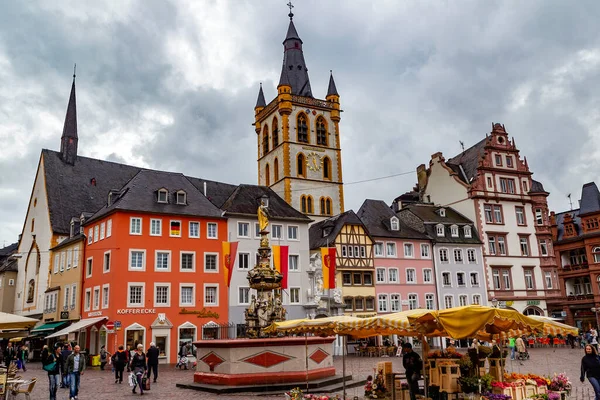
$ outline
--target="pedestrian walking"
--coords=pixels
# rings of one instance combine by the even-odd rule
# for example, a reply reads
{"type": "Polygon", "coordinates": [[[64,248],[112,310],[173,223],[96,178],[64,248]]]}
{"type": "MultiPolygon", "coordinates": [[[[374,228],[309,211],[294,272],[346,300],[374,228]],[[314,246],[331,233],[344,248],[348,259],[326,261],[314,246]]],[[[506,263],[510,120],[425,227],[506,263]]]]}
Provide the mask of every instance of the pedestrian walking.
{"type": "Polygon", "coordinates": [[[100,363],[101,361],[100,368],[102,370],[104,370],[105,366],[108,362],[110,356],[111,356],[109,352],[106,350],[106,346],[104,345],[102,345],[100,351],[100,363]]]}
{"type": "Polygon", "coordinates": [[[416,396],[419,391],[419,387],[418,382],[421,376],[423,366],[421,358],[418,353],[414,352],[412,348],[412,344],[408,342],[402,345],[403,355],[403,366],[406,372],[406,377],[409,387],[409,391],[411,400],[416,400],[416,396]]]}
{"type": "Polygon", "coordinates": [[[8,368],[15,358],[16,356],[16,351],[11,342],[9,342],[6,349],[5,354],[5,364],[7,368],[8,368]]]}
{"type": "Polygon", "coordinates": [[[588,380],[592,386],[595,393],[595,400],[600,400],[600,360],[597,352],[594,346],[589,344],[585,346],[585,354],[581,361],[581,368],[580,381],[583,383],[585,380],[586,375],[588,380]]]}
{"type": "Polygon", "coordinates": [[[515,358],[515,344],[516,340],[515,337],[510,337],[509,340],[509,347],[511,351],[511,360],[514,360],[515,358]]]}
{"type": "Polygon", "coordinates": [[[41,353],[41,359],[43,366],[46,358],[50,353],[48,345],[44,344],[41,353]]]}
{"type": "Polygon", "coordinates": [[[61,383],[60,388],[66,388],[70,387],[70,380],[69,375],[67,369],[67,360],[71,353],[72,353],[70,344],[66,342],[63,346],[61,353],[61,383]]]}
{"type": "Polygon", "coordinates": [[[147,378],[149,381],[153,372],[154,374],[154,378],[153,382],[156,383],[158,375],[158,362],[160,351],[158,347],[156,347],[155,342],[150,342],[150,348],[148,349],[146,355],[147,355],[148,373],[147,378]]]}
{"type": "Polygon", "coordinates": [[[72,353],[68,356],[67,363],[67,371],[69,375],[70,383],[70,389],[69,400],[78,400],[78,396],[80,383],[80,379],[83,374],[86,367],[86,363],[84,355],[80,353],[80,346],[76,345],[74,348],[72,353]]]}
{"type": "Polygon", "coordinates": [[[54,352],[48,354],[42,362],[43,364],[43,369],[48,372],[49,388],[50,400],[56,400],[57,396],[56,396],[58,387],[60,379],[60,367],[62,363],[61,350],[61,346],[57,343],[54,348],[54,352]]]}
{"type": "Polygon", "coordinates": [[[26,368],[26,362],[28,361],[29,353],[28,348],[25,344],[19,349],[18,355],[18,359],[21,363],[21,367],[24,371],[28,370],[26,368]]]}
{"type": "Polygon", "coordinates": [[[140,395],[144,395],[142,380],[145,374],[147,369],[146,356],[143,351],[143,344],[138,344],[136,350],[132,356],[130,362],[130,368],[133,373],[135,377],[135,383],[131,393],[136,393],[136,389],[139,385],[140,391],[140,395]]]}
{"type": "Polygon", "coordinates": [[[521,337],[517,337],[516,341],[515,339],[515,344],[516,350],[518,353],[519,359],[524,359],[525,357],[525,353],[527,352],[524,341],[523,340],[521,337]]]}
{"type": "Polygon", "coordinates": [[[122,383],[123,379],[123,372],[128,362],[128,353],[124,350],[123,345],[120,345],[118,349],[112,356],[112,361],[115,371],[115,383],[122,383]]]}

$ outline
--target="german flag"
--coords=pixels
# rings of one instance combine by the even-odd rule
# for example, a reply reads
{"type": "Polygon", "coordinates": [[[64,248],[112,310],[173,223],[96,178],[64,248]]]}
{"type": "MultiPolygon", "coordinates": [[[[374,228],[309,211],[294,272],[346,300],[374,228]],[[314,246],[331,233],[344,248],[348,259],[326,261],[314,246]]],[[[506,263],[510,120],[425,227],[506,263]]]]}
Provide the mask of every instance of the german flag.
{"type": "Polygon", "coordinates": [[[321,249],[322,263],[323,287],[325,289],[331,289],[336,287],[335,277],[336,263],[336,247],[326,247],[321,249]]]}
{"type": "Polygon", "coordinates": [[[273,264],[275,269],[283,275],[282,284],[282,289],[288,289],[288,272],[289,250],[289,246],[283,246],[273,245],[272,250],[273,264]]]}
{"type": "Polygon", "coordinates": [[[228,288],[230,285],[231,279],[236,257],[237,252],[238,242],[222,242],[223,269],[225,282],[228,288]]]}
{"type": "Polygon", "coordinates": [[[170,224],[170,236],[180,236],[181,234],[181,222],[179,221],[171,221],[170,224]]]}

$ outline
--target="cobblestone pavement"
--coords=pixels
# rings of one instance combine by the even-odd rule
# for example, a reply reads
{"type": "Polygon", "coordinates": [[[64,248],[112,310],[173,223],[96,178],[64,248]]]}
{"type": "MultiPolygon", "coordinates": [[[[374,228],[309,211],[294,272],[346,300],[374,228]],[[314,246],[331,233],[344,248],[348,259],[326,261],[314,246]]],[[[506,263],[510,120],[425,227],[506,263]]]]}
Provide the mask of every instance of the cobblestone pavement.
{"type": "MultiPolygon", "coordinates": [[[[565,371],[573,383],[573,399],[577,392],[592,387],[588,382],[583,384],[579,382],[579,368],[583,350],[566,348],[535,348],[530,350],[531,359],[521,362],[507,360],[507,370],[522,373],[532,372],[542,375],[551,375],[565,371]]],[[[265,400],[283,399],[283,396],[258,396],[254,394],[236,394],[218,395],[176,388],[175,383],[192,381],[193,371],[178,370],[171,366],[160,366],[158,383],[152,385],[152,390],[147,392],[144,398],[149,399],[171,399],[182,397],[193,399],[240,399],[254,397],[265,400]]],[[[102,371],[97,368],[86,371],[82,378],[79,400],[134,398],[140,395],[132,394],[131,389],[126,383],[120,384],[114,384],[114,376],[109,369],[102,371]]],[[[374,367],[378,361],[392,361],[394,371],[403,371],[401,359],[396,357],[386,358],[367,358],[352,356],[347,356],[346,361],[347,373],[359,377],[365,377],[373,372],[374,367]]],[[[49,398],[47,373],[41,369],[41,364],[37,362],[28,364],[28,370],[19,374],[24,378],[38,377],[38,381],[31,397],[32,400],[45,399],[49,398]]],[[[347,389],[348,398],[352,399],[356,396],[362,397],[364,390],[360,387],[347,389]]],[[[68,399],[68,389],[59,389],[57,399],[68,399]]],[[[339,375],[342,370],[342,361],[340,357],[336,357],[335,364],[339,375]]],[[[576,398],[585,399],[594,398],[581,395],[576,398]]]]}

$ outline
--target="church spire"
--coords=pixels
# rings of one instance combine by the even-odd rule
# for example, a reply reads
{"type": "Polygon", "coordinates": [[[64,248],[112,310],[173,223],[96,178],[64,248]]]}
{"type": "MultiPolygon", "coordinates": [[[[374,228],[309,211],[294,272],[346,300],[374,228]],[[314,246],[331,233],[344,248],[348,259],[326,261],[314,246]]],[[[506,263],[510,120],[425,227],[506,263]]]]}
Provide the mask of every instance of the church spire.
{"type": "Polygon", "coordinates": [[[330,72],[330,76],[327,94],[326,96],[334,95],[335,96],[339,96],[339,94],[336,87],[331,69],[330,72]]]}
{"type": "Polygon", "coordinates": [[[263,91],[262,84],[261,82],[258,96],[255,108],[262,107],[266,107],[266,103],[263,91]]]}
{"type": "Polygon", "coordinates": [[[284,51],[283,67],[280,79],[280,84],[287,81],[292,89],[292,94],[309,97],[313,97],[308,74],[308,70],[304,59],[302,47],[303,42],[299,37],[293,22],[293,14],[291,11],[292,6],[289,2],[290,11],[289,16],[290,20],[285,40],[283,41],[284,51]]]}
{"type": "Polygon", "coordinates": [[[75,64],[71,90],[61,139],[61,146],[60,151],[62,160],[66,163],[74,165],[77,157],[78,138],[77,125],[76,99],[75,80],[76,75],[75,72],[76,65],[75,64]]]}

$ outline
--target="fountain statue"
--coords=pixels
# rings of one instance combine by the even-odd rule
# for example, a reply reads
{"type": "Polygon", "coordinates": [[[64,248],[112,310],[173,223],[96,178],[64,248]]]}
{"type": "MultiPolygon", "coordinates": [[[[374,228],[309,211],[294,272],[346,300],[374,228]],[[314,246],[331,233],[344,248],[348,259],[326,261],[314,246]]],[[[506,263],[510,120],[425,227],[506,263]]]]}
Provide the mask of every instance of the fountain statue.
{"type": "Polygon", "coordinates": [[[258,264],[248,272],[247,278],[249,282],[249,286],[257,291],[257,296],[252,295],[252,300],[245,312],[245,317],[247,329],[245,334],[249,338],[261,338],[271,336],[263,330],[275,322],[285,320],[286,310],[282,307],[281,296],[281,283],[283,276],[278,271],[271,267],[271,250],[268,239],[269,213],[268,208],[262,200],[257,212],[259,222],[260,246],[258,250],[259,258],[258,264]]]}

